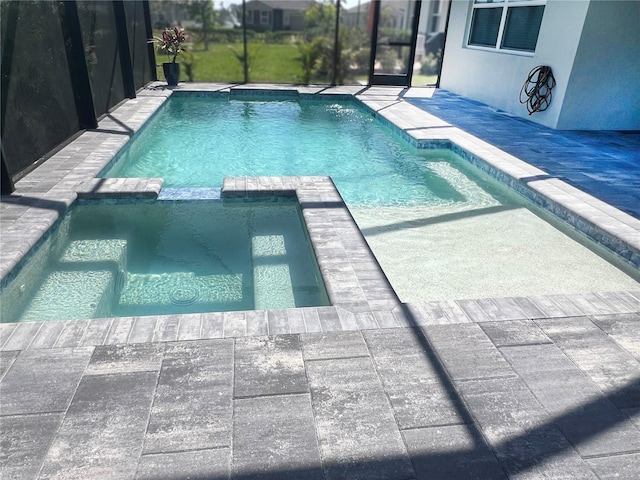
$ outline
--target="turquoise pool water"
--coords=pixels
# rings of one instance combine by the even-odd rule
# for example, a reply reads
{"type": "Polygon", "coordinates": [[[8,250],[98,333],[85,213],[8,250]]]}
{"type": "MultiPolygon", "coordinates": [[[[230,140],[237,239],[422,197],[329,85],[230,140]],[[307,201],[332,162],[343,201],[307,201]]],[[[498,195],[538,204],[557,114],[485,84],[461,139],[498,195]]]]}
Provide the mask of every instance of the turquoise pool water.
{"type": "Polygon", "coordinates": [[[555,218],[535,206],[447,149],[417,149],[399,137],[356,102],[324,100],[275,101],[264,98],[243,99],[174,95],[124,150],[105,177],[164,177],[165,187],[221,187],[224,176],[253,176],[330,175],[398,296],[404,302],[626,290],[638,288],[638,273],[555,218]]]}
{"type": "Polygon", "coordinates": [[[473,197],[478,188],[469,189],[464,161],[449,150],[419,150],[400,140],[355,103],[312,100],[288,101],[259,101],[231,100],[222,98],[181,96],[170,98],[163,108],[125,148],[115,163],[102,175],[106,177],[163,177],[165,187],[220,187],[226,176],[271,176],[310,175],[331,176],[344,199],[350,206],[433,205],[451,204],[469,200],[485,202],[486,192],[481,200],[473,197]]]}
{"type": "Polygon", "coordinates": [[[282,308],[327,305],[328,300],[301,216],[298,204],[293,202],[158,201],[153,203],[99,204],[78,205],[67,215],[13,280],[0,292],[1,322],[32,321],[52,321],[108,317],[282,308]]]}

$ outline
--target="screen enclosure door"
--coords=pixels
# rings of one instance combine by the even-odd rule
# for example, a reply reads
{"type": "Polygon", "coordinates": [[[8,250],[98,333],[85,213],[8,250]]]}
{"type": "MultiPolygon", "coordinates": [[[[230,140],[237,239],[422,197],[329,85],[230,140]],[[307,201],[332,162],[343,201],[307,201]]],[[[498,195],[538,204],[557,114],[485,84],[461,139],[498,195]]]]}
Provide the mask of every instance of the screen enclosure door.
{"type": "Polygon", "coordinates": [[[387,0],[383,2],[375,0],[373,7],[373,29],[371,53],[374,60],[371,64],[369,79],[370,85],[388,85],[409,86],[413,71],[413,62],[415,55],[415,47],[417,39],[421,0],[387,0]]]}

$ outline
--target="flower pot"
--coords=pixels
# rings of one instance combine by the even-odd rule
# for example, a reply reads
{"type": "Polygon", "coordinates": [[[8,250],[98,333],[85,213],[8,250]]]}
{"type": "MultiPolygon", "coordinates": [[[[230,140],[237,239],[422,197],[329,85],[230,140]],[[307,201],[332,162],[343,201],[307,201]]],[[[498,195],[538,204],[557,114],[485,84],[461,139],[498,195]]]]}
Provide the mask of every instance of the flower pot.
{"type": "Polygon", "coordinates": [[[172,62],[167,62],[162,64],[163,66],[163,70],[166,81],[169,86],[175,86],[178,84],[180,72],[180,64],[172,62]]]}

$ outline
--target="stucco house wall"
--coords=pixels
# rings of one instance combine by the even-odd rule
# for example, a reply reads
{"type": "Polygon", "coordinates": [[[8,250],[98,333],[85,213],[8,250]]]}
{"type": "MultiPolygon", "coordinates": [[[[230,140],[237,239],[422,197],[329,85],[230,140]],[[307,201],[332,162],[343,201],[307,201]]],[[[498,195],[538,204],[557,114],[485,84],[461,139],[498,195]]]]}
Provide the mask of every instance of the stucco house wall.
{"type": "Polygon", "coordinates": [[[640,53],[640,30],[638,26],[640,2],[616,0],[548,0],[546,4],[535,53],[492,51],[466,46],[472,9],[472,0],[453,0],[451,10],[440,84],[445,89],[550,127],[566,129],[606,129],[629,130],[640,129],[638,101],[640,97],[640,53]],[[552,68],[557,84],[553,91],[551,106],[545,112],[537,112],[529,116],[525,106],[519,102],[520,90],[530,70],[539,65],[547,65],[552,68]],[[630,95],[636,98],[635,103],[629,100],[630,95]]]}
{"type": "Polygon", "coordinates": [[[598,0],[590,2],[581,37],[569,80],[569,87],[565,95],[557,126],[561,129],[577,129],[640,130],[640,0],[614,1],[606,1],[598,0]]]}

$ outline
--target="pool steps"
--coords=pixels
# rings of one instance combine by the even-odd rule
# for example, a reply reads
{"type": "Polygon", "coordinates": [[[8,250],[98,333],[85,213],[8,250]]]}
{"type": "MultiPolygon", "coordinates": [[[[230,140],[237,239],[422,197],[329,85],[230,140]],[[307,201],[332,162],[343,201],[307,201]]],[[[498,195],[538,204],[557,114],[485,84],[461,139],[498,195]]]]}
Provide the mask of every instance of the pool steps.
{"type": "MultiPolygon", "coordinates": [[[[31,290],[37,292],[29,304],[20,302],[20,292],[6,292],[13,300],[12,312],[23,309],[22,318],[26,321],[42,320],[55,321],[60,319],[55,316],[56,311],[67,311],[70,305],[80,306],[77,311],[78,318],[92,318],[104,316],[111,310],[110,305],[112,294],[117,287],[118,274],[126,268],[126,239],[83,239],[72,241],[62,254],[54,270],[45,277],[39,289],[35,288],[31,290]]],[[[21,282],[14,282],[7,287],[14,290],[21,288],[21,282]]],[[[43,269],[46,265],[35,265],[36,269],[43,269]]],[[[48,247],[44,247],[42,255],[46,253],[48,247]]],[[[39,274],[31,277],[40,278],[39,274]]],[[[35,260],[37,264],[43,262],[35,260]]]]}
{"type": "Polygon", "coordinates": [[[201,308],[205,305],[212,309],[222,306],[226,308],[242,305],[243,293],[243,281],[242,274],[197,275],[192,272],[171,272],[173,273],[151,274],[126,273],[122,289],[117,299],[116,310],[124,311],[129,315],[141,315],[158,314],[167,310],[167,306],[173,304],[179,307],[194,305],[201,308]],[[176,283],[184,287],[176,287],[176,283]]]}
{"type": "Polygon", "coordinates": [[[75,305],[74,309],[77,313],[77,319],[83,319],[97,317],[104,317],[105,313],[109,311],[108,306],[111,297],[108,293],[113,290],[115,281],[113,272],[109,270],[93,270],[85,271],[73,270],[65,271],[59,270],[50,273],[46,278],[22,314],[23,321],[55,321],[60,320],[55,313],[59,311],[67,311],[70,305],[75,305]]]}
{"type": "Polygon", "coordinates": [[[269,305],[276,309],[296,305],[288,262],[286,258],[287,252],[283,235],[253,235],[251,241],[252,251],[254,297],[254,309],[263,310],[266,306],[263,299],[270,298],[269,305]]]}

